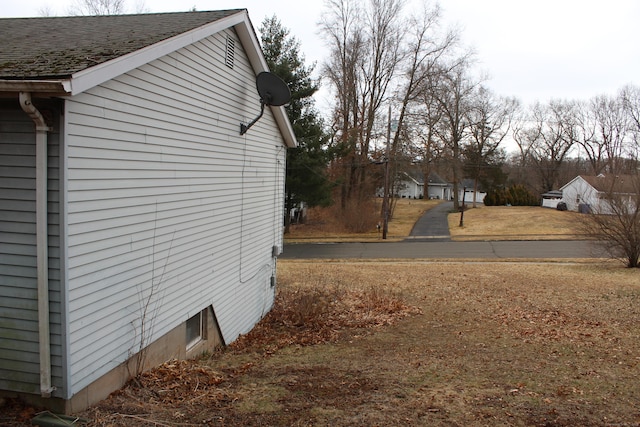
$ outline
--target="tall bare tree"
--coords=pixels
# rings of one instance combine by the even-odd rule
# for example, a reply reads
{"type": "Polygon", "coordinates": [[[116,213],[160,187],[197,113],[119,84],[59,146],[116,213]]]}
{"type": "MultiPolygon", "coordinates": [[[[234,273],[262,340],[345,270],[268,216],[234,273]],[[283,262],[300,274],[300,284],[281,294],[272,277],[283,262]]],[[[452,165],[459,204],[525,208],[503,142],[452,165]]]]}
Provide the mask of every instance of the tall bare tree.
{"type": "Polygon", "coordinates": [[[437,79],[431,82],[430,93],[434,100],[440,113],[439,120],[434,129],[437,136],[446,148],[451,168],[451,174],[453,185],[454,209],[459,209],[459,184],[463,176],[461,157],[464,142],[469,130],[469,123],[466,117],[470,109],[474,93],[479,82],[472,79],[469,73],[469,63],[465,60],[458,60],[452,65],[443,65],[440,74],[433,75],[437,79]]]}
{"type": "Polygon", "coordinates": [[[571,102],[553,100],[545,105],[538,103],[533,106],[526,120],[526,126],[517,126],[514,137],[522,152],[526,151],[530,162],[538,178],[538,191],[543,192],[550,191],[560,185],[561,181],[560,177],[563,167],[576,139],[576,128],[571,102]]]}
{"type": "Polygon", "coordinates": [[[404,124],[409,107],[416,99],[438,63],[438,58],[442,57],[455,42],[457,38],[454,33],[440,34],[438,24],[440,17],[440,8],[426,6],[422,13],[405,18],[402,0],[328,0],[327,5],[328,12],[321,23],[321,29],[330,50],[330,56],[324,67],[324,72],[335,92],[334,123],[335,139],[344,149],[344,156],[341,160],[345,175],[342,181],[342,206],[349,200],[369,199],[373,190],[367,181],[372,148],[385,144],[385,139],[389,138],[390,154],[382,156],[388,161],[401,151],[407,151],[407,147],[401,147],[406,141],[407,131],[404,124]],[[398,131],[389,133],[391,114],[398,131]],[[392,113],[387,112],[392,104],[392,113]]]}
{"type": "Polygon", "coordinates": [[[597,137],[596,122],[590,102],[576,102],[574,110],[576,125],[576,142],[579,147],[579,151],[578,156],[580,157],[583,151],[591,168],[591,174],[597,175],[603,172],[607,166],[607,152],[606,148],[597,137]]]}
{"type": "MultiPolygon", "coordinates": [[[[470,107],[466,113],[466,118],[469,125],[469,136],[465,152],[472,164],[466,164],[466,170],[470,171],[474,182],[474,195],[477,194],[479,181],[484,169],[498,154],[501,145],[509,133],[513,116],[518,107],[518,102],[513,98],[498,97],[484,86],[478,86],[470,107]]],[[[476,207],[476,200],[474,196],[471,206],[476,207]]]]}
{"type": "MultiPolygon", "coordinates": [[[[144,0],[135,0],[134,5],[128,9],[127,0],[73,0],[73,1],[67,10],[68,14],[74,16],[87,16],[110,15],[115,15],[127,13],[149,13],[150,11],[146,5],[144,0]]],[[[49,8],[45,9],[41,9],[41,13],[52,13],[49,8]]]]}
{"type": "Polygon", "coordinates": [[[628,148],[628,155],[632,158],[636,160],[640,158],[640,86],[628,85],[620,90],[619,96],[629,121],[630,144],[628,148]]]}
{"type": "Polygon", "coordinates": [[[87,15],[91,16],[100,15],[112,15],[123,14],[125,11],[126,0],[75,0],[69,9],[69,13],[72,15],[87,15]]]}
{"type": "Polygon", "coordinates": [[[604,147],[607,158],[607,168],[609,173],[618,174],[623,171],[622,157],[626,150],[626,137],[629,129],[628,122],[628,117],[625,112],[622,100],[618,97],[602,95],[591,98],[590,105],[594,119],[595,131],[595,135],[594,142],[604,147]]]}
{"type": "Polygon", "coordinates": [[[338,169],[342,168],[345,173],[341,178],[341,191],[340,200],[343,211],[345,209],[356,181],[356,176],[361,165],[358,147],[359,141],[358,123],[362,121],[360,112],[358,87],[360,78],[358,71],[365,53],[365,42],[360,21],[360,5],[353,1],[345,0],[328,0],[326,4],[326,11],[320,23],[322,34],[330,50],[329,57],[323,67],[323,73],[327,78],[335,91],[336,103],[333,120],[334,144],[338,146],[338,152],[342,152],[342,158],[336,162],[338,169]]]}

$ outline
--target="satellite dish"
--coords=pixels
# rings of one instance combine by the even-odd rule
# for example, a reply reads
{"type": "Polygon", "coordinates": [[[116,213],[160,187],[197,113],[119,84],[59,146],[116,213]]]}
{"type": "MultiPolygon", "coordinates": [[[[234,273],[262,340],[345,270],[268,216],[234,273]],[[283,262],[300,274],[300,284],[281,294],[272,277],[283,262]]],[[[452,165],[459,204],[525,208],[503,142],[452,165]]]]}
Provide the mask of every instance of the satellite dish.
{"type": "Polygon", "coordinates": [[[291,96],[290,91],[286,83],[276,75],[269,72],[260,72],[256,78],[256,85],[257,91],[260,97],[261,109],[260,115],[247,125],[241,123],[240,135],[244,135],[252,125],[256,123],[263,115],[265,105],[274,106],[281,106],[287,104],[290,100],[291,96]]]}

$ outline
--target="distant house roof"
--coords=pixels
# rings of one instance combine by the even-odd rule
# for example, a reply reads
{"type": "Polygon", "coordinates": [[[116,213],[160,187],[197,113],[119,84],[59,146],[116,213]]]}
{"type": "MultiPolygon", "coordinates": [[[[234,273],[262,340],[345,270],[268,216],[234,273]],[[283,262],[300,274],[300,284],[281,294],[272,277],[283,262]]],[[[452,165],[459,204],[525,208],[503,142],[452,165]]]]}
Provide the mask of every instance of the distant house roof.
{"type": "Polygon", "coordinates": [[[424,183],[424,176],[420,170],[412,169],[401,173],[403,174],[402,175],[412,181],[419,185],[423,185],[424,183]]]}
{"type": "Polygon", "coordinates": [[[242,9],[216,11],[127,15],[36,18],[0,18],[0,79],[41,79],[64,78],[83,70],[103,63],[240,12],[242,9]]]}
{"type": "Polygon", "coordinates": [[[451,184],[444,180],[441,176],[434,172],[430,172],[428,176],[428,184],[430,185],[443,186],[447,186],[451,184]]]}
{"type": "Polygon", "coordinates": [[[545,198],[562,198],[563,196],[563,192],[558,190],[552,190],[542,194],[542,197],[545,198]]]}

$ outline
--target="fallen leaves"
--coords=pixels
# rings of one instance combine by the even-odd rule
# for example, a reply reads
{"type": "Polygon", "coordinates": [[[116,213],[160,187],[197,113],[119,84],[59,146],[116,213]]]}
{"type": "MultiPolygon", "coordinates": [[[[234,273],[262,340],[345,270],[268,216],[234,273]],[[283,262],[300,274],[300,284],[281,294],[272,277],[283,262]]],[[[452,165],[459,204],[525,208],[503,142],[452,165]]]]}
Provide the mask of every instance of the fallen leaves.
{"type": "Polygon", "coordinates": [[[278,349],[290,345],[311,345],[336,341],[342,332],[349,329],[369,329],[389,325],[409,315],[421,313],[420,309],[406,304],[396,295],[390,291],[375,287],[350,289],[336,286],[327,286],[319,288],[283,288],[279,290],[273,309],[253,330],[230,345],[231,350],[236,351],[261,350],[266,353],[272,353],[278,349]]]}

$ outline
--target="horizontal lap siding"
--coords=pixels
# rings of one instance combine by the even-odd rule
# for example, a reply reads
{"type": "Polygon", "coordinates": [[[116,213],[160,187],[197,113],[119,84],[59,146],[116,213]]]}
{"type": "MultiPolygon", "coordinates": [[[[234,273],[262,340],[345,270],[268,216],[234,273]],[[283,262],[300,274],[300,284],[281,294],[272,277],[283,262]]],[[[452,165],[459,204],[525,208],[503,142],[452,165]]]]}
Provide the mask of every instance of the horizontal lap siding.
{"type": "MultiPolygon", "coordinates": [[[[35,155],[35,127],[33,122],[20,108],[17,100],[0,100],[0,389],[38,394],[40,390],[39,361],[39,341],[36,248],[36,235],[35,188],[36,184],[35,155]]],[[[59,195],[59,152],[59,135],[57,127],[48,137],[48,176],[49,267],[50,333],[52,364],[52,382],[56,389],[54,395],[63,396],[61,301],[60,282],[59,195]]],[[[59,117],[55,106],[37,103],[38,108],[51,113],[47,117],[59,117]]]]}
{"type": "Polygon", "coordinates": [[[68,161],[68,260],[70,340],[73,391],[79,390],[129,357],[140,344],[141,308],[150,296],[146,322],[152,328],[144,334],[154,340],[212,304],[227,343],[251,328],[274,302],[269,280],[275,269],[271,246],[281,243],[279,236],[282,206],[284,147],[269,110],[245,137],[239,135],[240,122],[259,113],[259,104],[255,89],[255,76],[240,49],[233,70],[224,65],[225,34],[221,34],[153,62],[95,88],[67,103],[68,161]]]}

